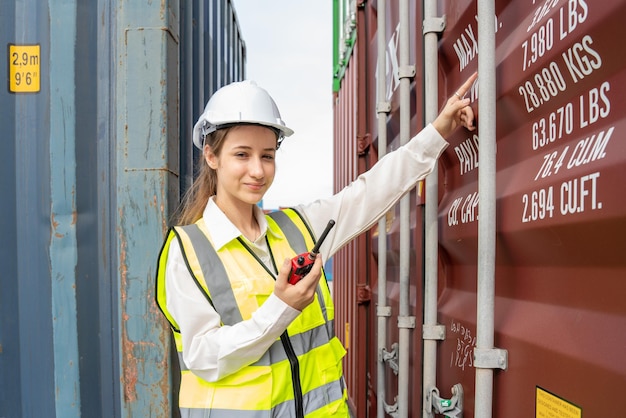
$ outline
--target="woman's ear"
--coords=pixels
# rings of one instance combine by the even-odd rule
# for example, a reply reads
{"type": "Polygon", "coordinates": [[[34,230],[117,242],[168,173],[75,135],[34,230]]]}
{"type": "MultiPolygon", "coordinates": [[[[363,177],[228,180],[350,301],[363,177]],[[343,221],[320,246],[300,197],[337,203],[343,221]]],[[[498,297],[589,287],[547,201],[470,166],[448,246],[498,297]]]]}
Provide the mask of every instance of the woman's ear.
{"type": "Polygon", "coordinates": [[[218,166],[218,160],[217,156],[213,153],[212,149],[209,144],[205,144],[203,150],[203,152],[205,160],[211,169],[216,170],[218,166]]]}

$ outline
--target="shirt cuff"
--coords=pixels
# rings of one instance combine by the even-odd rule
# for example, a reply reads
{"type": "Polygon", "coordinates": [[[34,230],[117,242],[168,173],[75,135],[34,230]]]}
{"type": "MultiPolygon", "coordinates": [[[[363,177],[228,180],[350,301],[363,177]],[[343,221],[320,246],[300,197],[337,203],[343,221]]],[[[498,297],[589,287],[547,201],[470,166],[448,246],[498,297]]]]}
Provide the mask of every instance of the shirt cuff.
{"type": "Polygon", "coordinates": [[[407,149],[412,152],[424,157],[429,157],[437,160],[441,154],[449,144],[439,133],[432,124],[428,124],[425,128],[412,138],[406,145],[407,149]]]}
{"type": "Polygon", "coordinates": [[[273,293],[272,293],[256,312],[262,317],[268,318],[270,323],[274,324],[274,328],[280,328],[283,332],[301,312],[293,308],[283,301],[273,293]]]}

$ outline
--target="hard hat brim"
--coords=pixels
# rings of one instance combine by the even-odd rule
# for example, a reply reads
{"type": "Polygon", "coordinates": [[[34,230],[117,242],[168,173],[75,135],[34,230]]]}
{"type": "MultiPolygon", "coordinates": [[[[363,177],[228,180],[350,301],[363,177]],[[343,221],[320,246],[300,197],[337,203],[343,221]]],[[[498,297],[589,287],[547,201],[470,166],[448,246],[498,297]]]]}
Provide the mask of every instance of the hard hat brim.
{"type": "Polygon", "coordinates": [[[279,131],[281,137],[290,137],[294,132],[293,130],[283,125],[277,123],[275,124],[264,122],[240,120],[233,120],[231,121],[220,121],[219,125],[210,125],[207,131],[206,128],[203,136],[203,121],[199,121],[195,124],[193,132],[193,142],[196,147],[200,149],[203,147],[204,135],[211,133],[219,129],[239,125],[255,125],[264,126],[279,131]]]}

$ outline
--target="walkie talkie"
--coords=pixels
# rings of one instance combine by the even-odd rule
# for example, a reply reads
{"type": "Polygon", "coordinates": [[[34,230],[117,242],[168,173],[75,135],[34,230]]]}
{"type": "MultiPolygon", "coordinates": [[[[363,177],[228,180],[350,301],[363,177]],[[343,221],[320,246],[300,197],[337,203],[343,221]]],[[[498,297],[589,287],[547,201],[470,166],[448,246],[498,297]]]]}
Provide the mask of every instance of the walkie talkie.
{"type": "Polygon", "coordinates": [[[311,251],[306,253],[303,253],[295,257],[291,261],[291,271],[289,275],[288,282],[293,285],[303,278],[307,274],[309,273],[313,266],[315,260],[320,248],[328,233],[335,223],[335,220],[330,220],[319,239],[311,251]]]}

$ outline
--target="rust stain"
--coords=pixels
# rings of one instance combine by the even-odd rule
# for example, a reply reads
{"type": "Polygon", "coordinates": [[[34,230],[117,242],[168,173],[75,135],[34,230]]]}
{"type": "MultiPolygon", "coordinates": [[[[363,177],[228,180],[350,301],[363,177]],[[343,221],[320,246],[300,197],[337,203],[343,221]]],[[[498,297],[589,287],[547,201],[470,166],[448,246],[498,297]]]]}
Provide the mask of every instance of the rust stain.
{"type": "Polygon", "coordinates": [[[171,388],[168,377],[171,369],[169,352],[172,348],[171,346],[170,329],[169,324],[156,304],[153,291],[147,294],[150,310],[154,317],[156,326],[162,331],[158,333],[160,343],[160,347],[164,349],[160,357],[157,368],[162,371],[164,378],[159,381],[159,387],[162,394],[161,399],[163,398],[162,411],[169,411],[176,406],[169,403],[171,388]]]}
{"type": "MultiPolygon", "coordinates": [[[[145,360],[141,354],[149,347],[152,351],[159,344],[149,341],[132,341],[128,334],[128,325],[131,318],[126,309],[128,284],[128,242],[123,234],[120,234],[120,263],[119,270],[121,283],[120,292],[122,311],[121,315],[122,373],[123,394],[125,402],[132,403],[138,401],[138,393],[137,386],[140,382],[139,372],[141,365],[145,360]]],[[[154,322],[162,331],[158,333],[160,344],[164,349],[158,361],[153,366],[159,369],[165,378],[159,380],[158,391],[162,394],[161,401],[162,407],[160,411],[171,411],[172,407],[169,403],[171,388],[167,376],[169,372],[169,354],[168,350],[170,346],[169,333],[169,326],[155,303],[153,286],[149,286],[145,295],[147,308],[146,319],[154,322]]],[[[153,280],[153,274],[148,273],[148,282],[153,280]]],[[[121,220],[123,211],[119,210],[121,220]]]]}
{"type": "MultiPolygon", "coordinates": [[[[66,235],[55,231],[59,228],[60,224],[56,219],[56,215],[55,213],[51,213],[50,217],[50,221],[53,232],[54,237],[59,238],[59,239],[64,237],[66,235]]],[[[71,224],[69,225],[75,226],[77,223],[78,214],[76,210],[72,210],[72,217],[71,224]]]]}
{"type": "MultiPolygon", "coordinates": [[[[168,228],[169,218],[166,213],[166,207],[164,203],[164,199],[158,200],[156,194],[154,197],[155,207],[159,207],[160,219],[162,226],[162,240],[165,239],[168,228]]],[[[164,179],[162,176],[160,179],[162,187],[164,184],[164,179]]]]}
{"type": "Polygon", "coordinates": [[[133,356],[134,347],[134,343],[128,339],[126,334],[125,325],[123,325],[123,359],[124,363],[123,368],[123,373],[124,399],[128,402],[133,402],[137,400],[137,396],[136,385],[138,380],[137,373],[137,359],[133,356]]]}
{"type": "MultiPolygon", "coordinates": [[[[127,324],[129,317],[126,312],[127,290],[127,281],[128,283],[126,262],[127,260],[127,242],[121,234],[120,247],[120,278],[121,284],[120,289],[121,307],[122,311],[121,332],[122,344],[123,380],[122,382],[125,401],[132,402],[137,401],[137,396],[136,385],[138,380],[137,363],[137,359],[134,355],[134,343],[129,339],[127,331],[127,324]]],[[[119,210],[120,219],[123,219],[123,210],[119,210]]]]}
{"type": "Polygon", "coordinates": [[[56,231],[60,224],[56,219],[55,213],[51,213],[51,220],[52,232],[54,237],[60,239],[64,237],[64,234],[60,233],[56,231]]]}
{"type": "MultiPolygon", "coordinates": [[[[118,208],[119,219],[117,233],[119,241],[119,260],[118,273],[120,277],[120,286],[121,322],[120,326],[122,374],[121,380],[124,402],[130,404],[139,402],[146,392],[143,386],[143,374],[148,366],[154,373],[158,373],[161,377],[154,382],[151,391],[150,411],[159,410],[154,416],[169,416],[175,405],[170,404],[172,390],[169,379],[171,360],[170,356],[171,340],[169,325],[156,305],[153,284],[155,278],[153,268],[145,272],[146,283],[151,283],[141,295],[147,310],[141,314],[142,318],[138,318],[130,312],[127,305],[138,295],[129,294],[131,281],[135,279],[129,264],[132,260],[132,241],[126,233],[129,220],[125,216],[125,208],[118,208]],[[133,334],[133,325],[139,319],[152,324],[153,329],[158,330],[155,334],[158,339],[147,341],[138,341],[131,338],[133,334]],[[151,353],[150,365],[146,363],[145,353],[151,353]],[[158,352],[157,357],[151,357],[154,352],[158,352]]],[[[163,211],[167,205],[162,203],[157,195],[147,197],[151,207],[159,208],[163,211]]],[[[158,247],[155,251],[154,258],[158,256],[158,247]]],[[[164,227],[167,221],[163,218],[164,227]]]]}
{"type": "Polygon", "coordinates": [[[55,218],[55,214],[53,213],[51,213],[51,224],[53,229],[57,229],[59,225],[59,221],[58,223],[55,218]]]}

